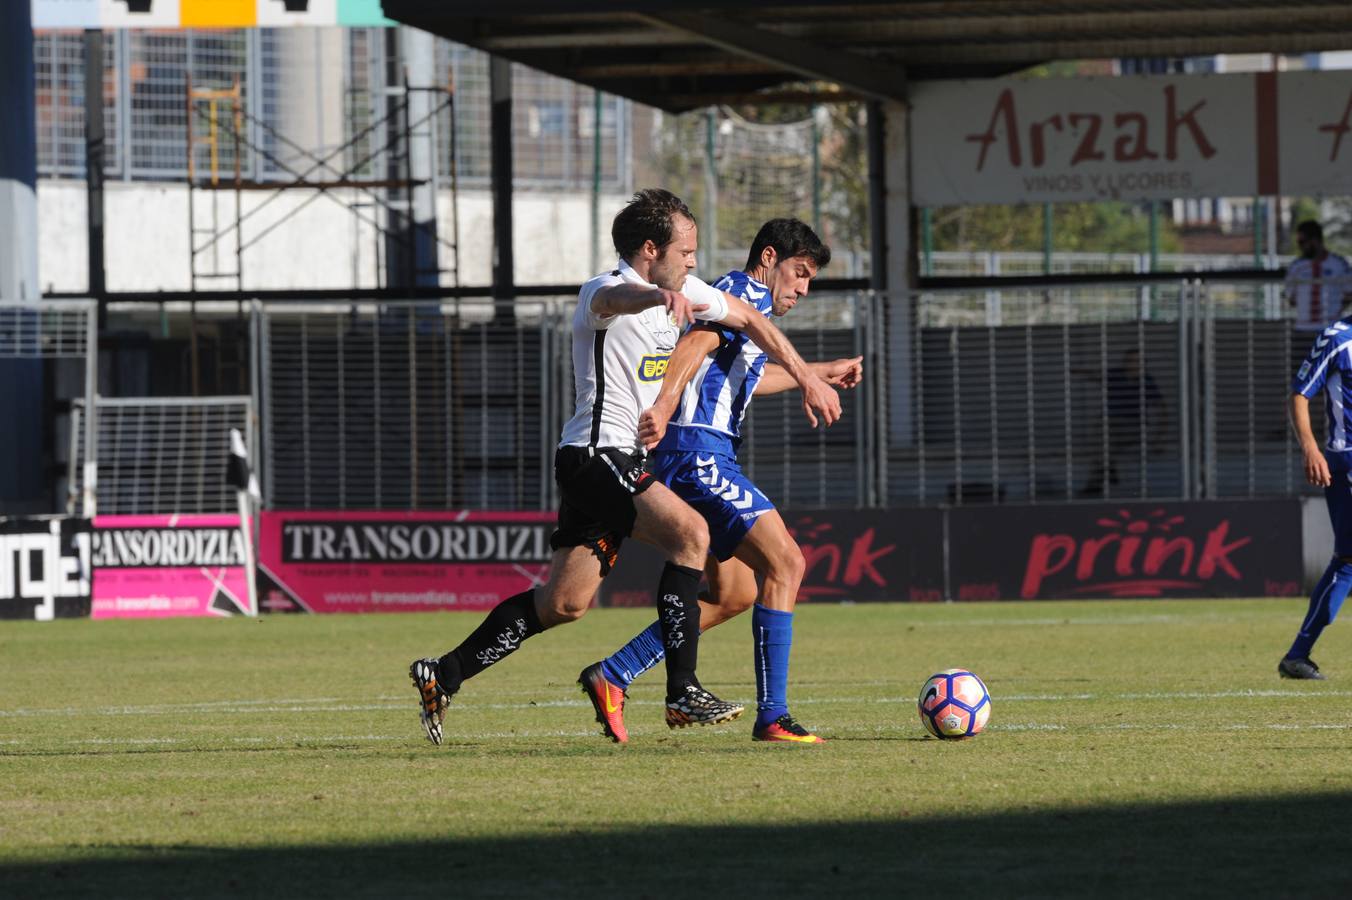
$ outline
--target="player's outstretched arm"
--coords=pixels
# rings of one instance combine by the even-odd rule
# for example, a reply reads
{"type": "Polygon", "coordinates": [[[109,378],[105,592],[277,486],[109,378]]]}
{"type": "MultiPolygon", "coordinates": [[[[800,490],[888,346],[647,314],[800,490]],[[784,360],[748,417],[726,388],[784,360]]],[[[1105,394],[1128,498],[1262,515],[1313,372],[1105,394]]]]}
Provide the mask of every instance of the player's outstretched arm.
{"type": "Polygon", "coordinates": [[[786,336],[758,310],[740,299],[727,295],[729,312],[721,321],[724,325],[741,331],[785,369],[801,389],[803,398],[802,408],[813,428],[817,427],[819,414],[827,427],[838,420],[841,413],[840,401],[834,390],[811,369],[798,353],[786,336]]]}
{"type": "Polygon", "coordinates": [[[635,314],[656,306],[664,306],[680,327],[695,320],[694,314],[708,309],[707,304],[693,302],[681,292],[650,286],[626,283],[609,285],[597,291],[590,304],[591,311],[598,316],[610,316],[635,314]]]}
{"type": "Polygon", "coordinates": [[[1331,475],[1325,458],[1314,435],[1309,416],[1309,399],[1301,394],[1295,393],[1290,396],[1288,404],[1288,412],[1291,425],[1294,430],[1303,454],[1303,469],[1308,482],[1313,486],[1326,487],[1332,484],[1331,475]]]}
{"type": "MultiPolygon", "coordinates": [[[[862,379],[862,356],[846,359],[840,359],[828,362],[816,362],[808,364],[827,384],[838,388],[851,389],[857,386],[862,379]]],[[[769,395],[793,389],[797,384],[784,368],[774,363],[766,364],[761,379],[757,383],[754,393],[759,396],[769,395]]]]}
{"type": "Polygon", "coordinates": [[[640,414],[638,440],[644,448],[650,450],[661,441],[670,418],[674,414],[684,389],[699,369],[705,357],[718,348],[720,340],[717,332],[698,327],[690,330],[679,339],[669,359],[658,396],[651,407],[640,414]]]}

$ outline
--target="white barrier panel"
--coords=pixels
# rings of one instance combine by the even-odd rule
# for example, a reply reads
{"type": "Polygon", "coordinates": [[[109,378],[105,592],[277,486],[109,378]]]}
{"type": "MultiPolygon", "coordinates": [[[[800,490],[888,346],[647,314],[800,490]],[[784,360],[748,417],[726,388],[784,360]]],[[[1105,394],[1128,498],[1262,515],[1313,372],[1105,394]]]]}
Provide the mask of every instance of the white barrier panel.
{"type": "Polygon", "coordinates": [[[89,616],[91,600],[89,524],[87,520],[52,517],[48,518],[0,518],[0,619],[34,619],[40,621],[89,616]]]}

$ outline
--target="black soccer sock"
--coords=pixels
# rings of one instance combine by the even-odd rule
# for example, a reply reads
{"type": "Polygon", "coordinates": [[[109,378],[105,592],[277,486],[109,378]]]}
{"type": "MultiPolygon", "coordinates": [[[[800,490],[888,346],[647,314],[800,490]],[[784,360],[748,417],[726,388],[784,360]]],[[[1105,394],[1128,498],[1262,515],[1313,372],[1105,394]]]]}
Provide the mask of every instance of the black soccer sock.
{"type": "Polygon", "coordinates": [[[523,641],[543,630],[534,605],[535,590],[531,589],[501,601],[462,643],[439,659],[439,680],[441,687],[448,695],[456,692],[463,681],[473,677],[515,651],[523,641]]]}
{"type": "Polygon", "coordinates": [[[663,643],[666,652],[667,690],[668,699],[672,699],[684,689],[685,685],[697,682],[695,675],[698,648],[700,615],[697,598],[702,572],[697,569],[682,566],[667,562],[659,579],[657,607],[663,643]]]}

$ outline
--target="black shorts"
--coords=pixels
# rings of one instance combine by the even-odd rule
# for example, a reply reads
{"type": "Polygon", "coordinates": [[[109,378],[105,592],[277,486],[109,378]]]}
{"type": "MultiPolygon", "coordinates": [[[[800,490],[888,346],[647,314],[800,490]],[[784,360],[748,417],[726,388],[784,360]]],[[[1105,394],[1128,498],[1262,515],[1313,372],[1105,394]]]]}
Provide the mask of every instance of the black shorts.
{"type": "Polygon", "coordinates": [[[579,546],[589,546],[601,561],[602,575],[608,574],[616,559],[621,542],[632,533],[637,513],[634,499],[656,481],[644,468],[645,457],[630,454],[615,448],[594,448],[566,446],[555,451],[555,474],[561,497],[557,528],[551,536],[551,548],[556,549],[579,546]]]}

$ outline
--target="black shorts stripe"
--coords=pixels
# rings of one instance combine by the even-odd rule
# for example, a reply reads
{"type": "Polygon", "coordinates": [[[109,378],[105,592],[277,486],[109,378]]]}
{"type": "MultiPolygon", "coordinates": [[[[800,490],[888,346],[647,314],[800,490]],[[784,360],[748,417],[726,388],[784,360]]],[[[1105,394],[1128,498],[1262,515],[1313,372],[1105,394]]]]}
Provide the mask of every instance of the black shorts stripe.
{"type": "Polygon", "coordinates": [[[597,330],[594,334],[594,374],[596,386],[593,404],[592,423],[589,446],[595,448],[598,444],[599,440],[605,394],[605,380],[603,348],[606,334],[606,330],[597,330]]]}

